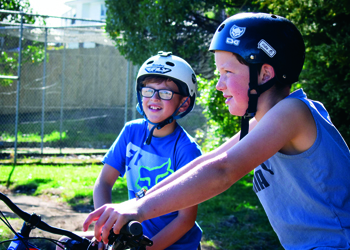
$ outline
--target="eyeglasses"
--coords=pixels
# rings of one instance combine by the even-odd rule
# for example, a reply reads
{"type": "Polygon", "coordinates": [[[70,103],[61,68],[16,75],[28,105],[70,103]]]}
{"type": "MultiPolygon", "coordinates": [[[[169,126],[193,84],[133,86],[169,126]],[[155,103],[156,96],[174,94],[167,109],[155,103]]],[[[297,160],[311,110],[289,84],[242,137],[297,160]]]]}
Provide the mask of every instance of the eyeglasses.
{"type": "Polygon", "coordinates": [[[159,89],[159,90],[148,87],[142,87],[141,91],[141,95],[144,97],[150,98],[155,94],[153,93],[158,92],[158,96],[163,100],[171,100],[173,96],[173,94],[177,94],[181,95],[180,93],[173,91],[165,89],[159,89]]]}

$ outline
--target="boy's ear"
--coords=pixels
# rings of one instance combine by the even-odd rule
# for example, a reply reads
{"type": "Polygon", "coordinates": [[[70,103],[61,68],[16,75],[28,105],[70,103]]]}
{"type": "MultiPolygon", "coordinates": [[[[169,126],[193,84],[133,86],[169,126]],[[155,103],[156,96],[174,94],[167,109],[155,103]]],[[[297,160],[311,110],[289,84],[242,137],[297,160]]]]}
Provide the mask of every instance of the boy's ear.
{"type": "Polygon", "coordinates": [[[262,84],[266,83],[268,81],[274,77],[275,77],[275,73],[274,69],[271,65],[267,64],[263,64],[261,68],[260,74],[259,77],[259,83],[262,84]]]}
{"type": "Polygon", "coordinates": [[[179,106],[183,103],[184,103],[179,110],[179,113],[185,112],[190,105],[190,98],[184,97],[180,100],[179,106]],[[187,100],[185,103],[186,98],[187,100]]]}

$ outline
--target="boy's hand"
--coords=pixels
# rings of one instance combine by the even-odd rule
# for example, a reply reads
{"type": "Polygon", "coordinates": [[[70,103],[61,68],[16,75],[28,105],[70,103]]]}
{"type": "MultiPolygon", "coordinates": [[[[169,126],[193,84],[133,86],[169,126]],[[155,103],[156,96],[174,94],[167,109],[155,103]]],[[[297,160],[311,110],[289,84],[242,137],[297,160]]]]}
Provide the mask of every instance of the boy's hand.
{"type": "Polygon", "coordinates": [[[137,212],[138,211],[138,207],[135,199],[119,204],[107,204],[90,213],[86,219],[83,225],[83,230],[87,231],[89,226],[93,221],[97,221],[95,225],[94,231],[94,235],[97,241],[102,241],[106,244],[108,243],[108,239],[109,233],[112,228],[115,234],[119,234],[120,229],[127,223],[132,220],[140,221],[140,217],[137,212]]]}

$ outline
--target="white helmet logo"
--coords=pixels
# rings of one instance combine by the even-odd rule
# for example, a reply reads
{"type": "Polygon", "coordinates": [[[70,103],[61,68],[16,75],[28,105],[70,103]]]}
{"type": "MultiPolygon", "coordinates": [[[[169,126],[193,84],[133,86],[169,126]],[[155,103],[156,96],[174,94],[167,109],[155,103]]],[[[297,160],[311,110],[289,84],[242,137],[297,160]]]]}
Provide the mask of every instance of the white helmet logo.
{"type": "Polygon", "coordinates": [[[239,27],[235,25],[233,25],[230,30],[230,36],[235,39],[236,38],[238,38],[242,36],[245,32],[246,28],[244,27],[239,27]]]}
{"type": "Polygon", "coordinates": [[[263,39],[261,39],[258,44],[258,48],[261,49],[271,58],[276,54],[276,50],[269,44],[263,39]]]}
{"type": "Polygon", "coordinates": [[[163,74],[167,73],[171,71],[171,69],[167,68],[166,69],[163,65],[159,64],[153,64],[152,66],[148,67],[145,68],[145,70],[149,73],[156,73],[163,74]]]}

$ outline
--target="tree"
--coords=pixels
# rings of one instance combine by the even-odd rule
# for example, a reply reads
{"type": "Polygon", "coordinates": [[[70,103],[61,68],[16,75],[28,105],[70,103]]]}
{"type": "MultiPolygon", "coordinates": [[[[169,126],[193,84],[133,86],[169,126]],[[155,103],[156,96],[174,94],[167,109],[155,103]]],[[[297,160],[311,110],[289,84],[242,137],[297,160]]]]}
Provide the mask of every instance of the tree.
{"type": "Polygon", "coordinates": [[[209,0],[205,1],[191,0],[155,0],[151,1],[131,0],[106,0],[107,12],[106,29],[112,39],[116,41],[117,47],[121,54],[136,64],[141,64],[148,58],[161,50],[166,51],[171,51],[175,54],[184,58],[193,66],[195,71],[209,77],[213,75],[213,70],[212,55],[208,53],[208,47],[213,34],[220,23],[225,19],[228,12],[234,13],[241,9],[249,9],[251,5],[247,5],[245,0],[209,0]]]}
{"type": "MultiPolygon", "coordinates": [[[[31,12],[32,10],[31,11],[29,0],[1,0],[0,3],[0,9],[3,10],[16,11],[31,12]]],[[[10,22],[13,22],[20,23],[20,15],[16,14],[8,13],[0,13],[0,21],[6,20],[10,22]]],[[[28,23],[33,23],[34,21],[33,17],[29,16],[25,16],[25,22],[28,23]]]]}
{"type": "MultiPolygon", "coordinates": [[[[5,75],[10,76],[17,75],[18,64],[18,60],[19,54],[16,52],[8,52],[15,46],[17,46],[18,42],[18,38],[2,34],[1,33],[0,37],[1,41],[0,54],[0,75],[5,75]]],[[[27,61],[36,62],[42,62],[44,54],[43,51],[43,46],[37,43],[33,43],[26,46],[22,49],[23,56],[22,63],[27,61]]],[[[4,10],[15,11],[22,11],[28,13],[33,13],[28,0],[2,0],[0,3],[0,9],[4,10]]],[[[15,23],[19,24],[21,21],[21,15],[17,13],[6,13],[2,12],[0,15],[0,21],[6,21],[10,23],[15,23]]],[[[30,15],[23,15],[23,23],[29,24],[33,24],[35,22],[35,18],[30,15]]],[[[0,79],[0,85],[6,86],[12,84],[13,80],[7,79],[0,79]]]]}

